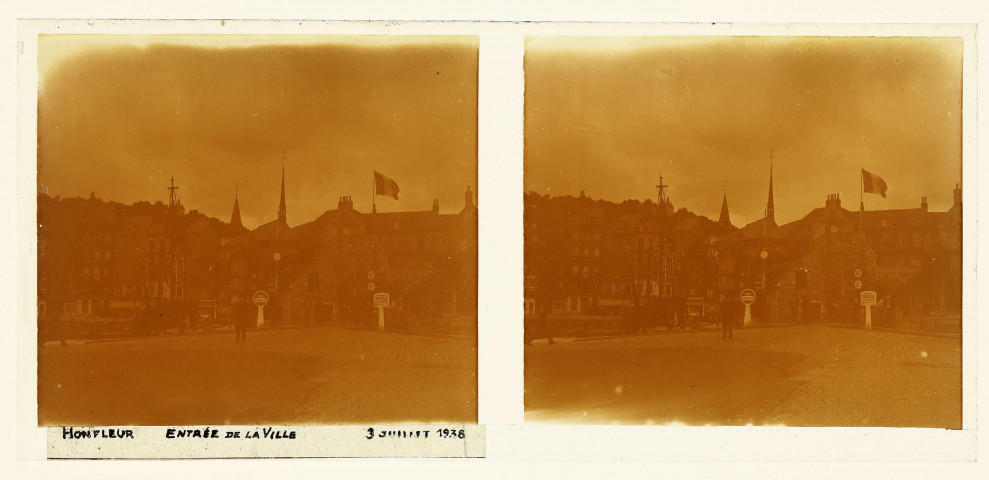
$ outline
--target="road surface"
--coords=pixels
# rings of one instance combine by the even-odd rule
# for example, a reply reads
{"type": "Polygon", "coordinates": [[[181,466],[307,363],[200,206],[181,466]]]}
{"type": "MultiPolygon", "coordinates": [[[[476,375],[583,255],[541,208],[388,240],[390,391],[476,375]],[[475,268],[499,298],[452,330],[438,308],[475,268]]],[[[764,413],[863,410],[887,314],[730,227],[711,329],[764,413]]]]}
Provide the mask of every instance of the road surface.
{"type": "Polygon", "coordinates": [[[780,425],[807,426],[880,426],[961,428],[961,339],[874,331],[833,324],[813,324],[770,328],[735,329],[735,339],[723,340],[720,331],[649,335],[527,346],[525,352],[526,422],[599,424],[780,425]]]}
{"type": "Polygon", "coordinates": [[[62,346],[50,341],[39,352],[39,420],[42,425],[100,425],[339,424],[425,421],[459,423],[476,422],[476,340],[355,329],[338,326],[250,331],[245,342],[235,342],[233,333],[160,337],[62,346]]]}

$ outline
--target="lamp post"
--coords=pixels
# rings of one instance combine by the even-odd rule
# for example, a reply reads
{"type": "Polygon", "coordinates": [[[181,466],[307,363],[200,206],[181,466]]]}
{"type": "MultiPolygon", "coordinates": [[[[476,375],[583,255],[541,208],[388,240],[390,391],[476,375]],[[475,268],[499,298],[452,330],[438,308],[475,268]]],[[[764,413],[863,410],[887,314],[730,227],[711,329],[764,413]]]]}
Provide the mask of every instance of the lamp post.
{"type": "Polygon", "coordinates": [[[284,323],[281,317],[282,309],[280,306],[281,300],[279,288],[279,281],[280,261],[282,257],[281,253],[277,250],[272,254],[272,259],[274,262],[274,290],[273,292],[275,300],[275,305],[277,312],[274,319],[280,323],[284,323]]]}

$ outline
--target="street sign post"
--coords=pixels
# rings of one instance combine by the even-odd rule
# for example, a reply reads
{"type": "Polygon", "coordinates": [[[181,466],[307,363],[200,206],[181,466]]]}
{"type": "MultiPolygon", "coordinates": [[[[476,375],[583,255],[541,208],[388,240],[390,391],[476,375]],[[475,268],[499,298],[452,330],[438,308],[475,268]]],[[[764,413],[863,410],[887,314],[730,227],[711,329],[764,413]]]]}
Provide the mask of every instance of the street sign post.
{"type": "Polygon", "coordinates": [[[751,305],[756,301],[756,294],[754,290],[750,289],[743,289],[739,296],[740,301],[745,305],[743,323],[743,327],[747,327],[751,325],[752,321],[751,314],[751,305]]]}
{"type": "Polygon", "coordinates": [[[390,305],[390,299],[388,293],[377,293],[373,295],[373,305],[378,308],[378,330],[384,330],[384,309],[390,305]]]}
{"type": "Polygon", "coordinates": [[[870,331],[872,327],[871,312],[871,308],[877,304],[877,293],[874,291],[864,291],[860,293],[860,303],[866,308],[865,317],[865,328],[870,331]]]}
{"type": "Polygon", "coordinates": [[[257,327],[259,328],[264,326],[264,318],[263,309],[265,305],[269,302],[269,295],[264,291],[256,291],[253,296],[253,302],[258,308],[257,323],[257,327]]]}

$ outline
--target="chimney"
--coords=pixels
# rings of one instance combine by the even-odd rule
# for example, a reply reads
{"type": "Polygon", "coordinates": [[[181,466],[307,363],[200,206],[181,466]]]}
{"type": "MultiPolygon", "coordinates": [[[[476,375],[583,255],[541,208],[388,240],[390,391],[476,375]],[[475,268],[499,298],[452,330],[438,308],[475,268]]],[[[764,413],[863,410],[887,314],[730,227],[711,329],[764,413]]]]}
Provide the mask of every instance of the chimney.
{"type": "Polygon", "coordinates": [[[923,212],[927,212],[928,210],[928,204],[927,197],[925,196],[923,197],[922,198],[921,205],[920,207],[923,212]]]}
{"type": "Polygon", "coordinates": [[[338,210],[353,210],[353,204],[351,196],[341,196],[338,202],[338,210]]]}
{"type": "Polygon", "coordinates": [[[433,199],[432,210],[433,213],[438,214],[439,212],[439,204],[438,199],[433,199]]]}
{"type": "Polygon", "coordinates": [[[953,190],[953,207],[961,207],[962,201],[962,195],[961,190],[959,184],[956,183],[955,187],[953,190]]]}
{"type": "Polygon", "coordinates": [[[840,194],[829,194],[825,206],[828,208],[834,207],[835,208],[840,208],[841,206],[840,194]]]}
{"type": "Polygon", "coordinates": [[[468,186],[466,191],[465,194],[465,201],[464,208],[470,208],[474,206],[473,201],[473,193],[470,188],[470,186],[468,186]]]}

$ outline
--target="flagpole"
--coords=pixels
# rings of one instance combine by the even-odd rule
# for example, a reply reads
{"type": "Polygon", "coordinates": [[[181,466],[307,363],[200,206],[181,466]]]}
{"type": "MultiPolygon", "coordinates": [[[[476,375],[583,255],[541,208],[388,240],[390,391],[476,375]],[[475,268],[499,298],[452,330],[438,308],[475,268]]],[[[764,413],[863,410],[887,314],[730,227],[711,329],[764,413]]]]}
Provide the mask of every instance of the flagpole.
{"type": "Polygon", "coordinates": [[[370,231],[371,245],[373,250],[374,245],[373,228],[374,217],[376,213],[376,199],[375,201],[376,193],[376,171],[373,170],[372,181],[372,208],[370,224],[370,231]]]}
{"type": "Polygon", "coordinates": [[[862,216],[865,215],[865,169],[859,166],[859,233],[862,233],[862,216]]]}

